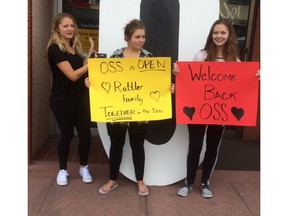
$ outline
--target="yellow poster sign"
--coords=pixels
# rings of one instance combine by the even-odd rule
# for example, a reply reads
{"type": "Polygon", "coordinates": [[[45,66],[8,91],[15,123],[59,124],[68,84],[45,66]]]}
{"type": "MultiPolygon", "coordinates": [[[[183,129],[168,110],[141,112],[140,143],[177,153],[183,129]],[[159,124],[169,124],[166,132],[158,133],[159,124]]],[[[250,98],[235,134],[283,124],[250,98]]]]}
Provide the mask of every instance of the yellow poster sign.
{"type": "Polygon", "coordinates": [[[98,58],[88,60],[88,71],[90,83],[90,99],[91,121],[100,122],[122,122],[159,120],[172,118],[172,111],[170,87],[171,79],[171,59],[167,57],[157,57],[153,58],[98,58]]]}

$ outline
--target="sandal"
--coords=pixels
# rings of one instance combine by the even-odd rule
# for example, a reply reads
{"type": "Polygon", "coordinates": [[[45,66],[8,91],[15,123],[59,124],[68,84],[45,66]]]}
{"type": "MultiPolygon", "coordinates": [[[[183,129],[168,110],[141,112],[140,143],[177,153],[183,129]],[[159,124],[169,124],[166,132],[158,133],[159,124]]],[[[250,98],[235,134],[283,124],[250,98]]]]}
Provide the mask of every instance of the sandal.
{"type": "Polygon", "coordinates": [[[99,193],[102,194],[107,194],[113,190],[114,189],[118,187],[120,185],[117,183],[113,185],[109,185],[107,182],[106,184],[102,186],[99,190],[99,193]]]}
{"type": "Polygon", "coordinates": [[[144,184],[140,186],[139,185],[138,183],[138,194],[141,196],[145,196],[149,195],[149,191],[147,186],[144,184]]]}

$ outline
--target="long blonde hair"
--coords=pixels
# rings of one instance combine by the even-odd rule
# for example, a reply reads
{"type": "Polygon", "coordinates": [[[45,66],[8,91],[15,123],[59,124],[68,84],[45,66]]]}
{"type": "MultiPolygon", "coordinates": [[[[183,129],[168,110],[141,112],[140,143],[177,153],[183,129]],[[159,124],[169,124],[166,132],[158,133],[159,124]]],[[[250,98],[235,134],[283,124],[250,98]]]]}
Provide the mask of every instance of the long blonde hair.
{"type": "Polygon", "coordinates": [[[54,19],[53,24],[51,30],[51,35],[46,48],[46,55],[44,56],[47,56],[48,49],[50,45],[54,43],[58,45],[61,51],[66,52],[68,52],[63,41],[60,36],[59,32],[57,31],[59,28],[59,26],[63,19],[67,17],[68,18],[69,18],[73,21],[74,27],[74,35],[72,39],[70,40],[70,44],[71,46],[76,52],[77,53],[82,56],[83,55],[83,51],[82,46],[80,40],[80,35],[79,33],[77,24],[74,18],[71,14],[67,13],[59,13],[54,19]]]}

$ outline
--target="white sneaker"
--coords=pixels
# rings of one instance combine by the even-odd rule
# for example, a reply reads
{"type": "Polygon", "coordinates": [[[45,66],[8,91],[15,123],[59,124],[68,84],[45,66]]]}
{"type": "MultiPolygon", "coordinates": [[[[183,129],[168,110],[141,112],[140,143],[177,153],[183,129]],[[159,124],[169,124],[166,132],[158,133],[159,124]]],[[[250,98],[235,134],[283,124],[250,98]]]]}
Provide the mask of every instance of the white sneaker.
{"type": "Polygon", "coordinates": [[[202,192],[202,196],[205,198],[212,198],[213,196],[213,194],[209,186],[210,185],[203,185],[203,183],[200,187],[200,189],[202,192]]]}
{"type": "Polygon", "coordinates": [[[88,166],[88,165],[84,166],[85,167],[81,166],[81,168],[80,166],[79,173],[82,178],[82,181],[86,183],[90,183],[94,180],[93,179],[89,171],[88,166]]]}
{"type": "Polygon", "coordinates": [[[186,185],[184,186],[178,190],[177,194],[180,196],[185,197],[189,194],[188,193],[192,191],[193,189],[193,185],[190,186],[186,185]]]}
{"type": "Polygon", "coordinates": [[[69,175],[67,171],[63,169],[59,171],[57,177],[57,184],[60,186],[64,186],[68,184],[68,177],[69,175]]]}

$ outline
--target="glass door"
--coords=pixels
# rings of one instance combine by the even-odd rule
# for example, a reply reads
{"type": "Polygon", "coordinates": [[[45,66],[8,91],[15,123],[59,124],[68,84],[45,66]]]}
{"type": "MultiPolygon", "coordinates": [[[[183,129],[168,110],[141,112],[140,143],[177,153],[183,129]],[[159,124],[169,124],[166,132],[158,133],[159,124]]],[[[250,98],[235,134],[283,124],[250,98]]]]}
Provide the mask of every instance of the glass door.
{"type": "MultiPolygon", "coordinates": [[[[256,0],[220,0],[220,12],[219,17],[222,18],[229,19],[232,23],[234,27],[236,32],[239,51],[241,61],[251,61],[252,51],[252,46],[254,38],[255,28],[255,24],[256,10],[257,12],[259,2],[256,0]]],[[[242,138],[243,127],[237,126],[227,126],[224,136],[234,138],[242,138]]]]}

